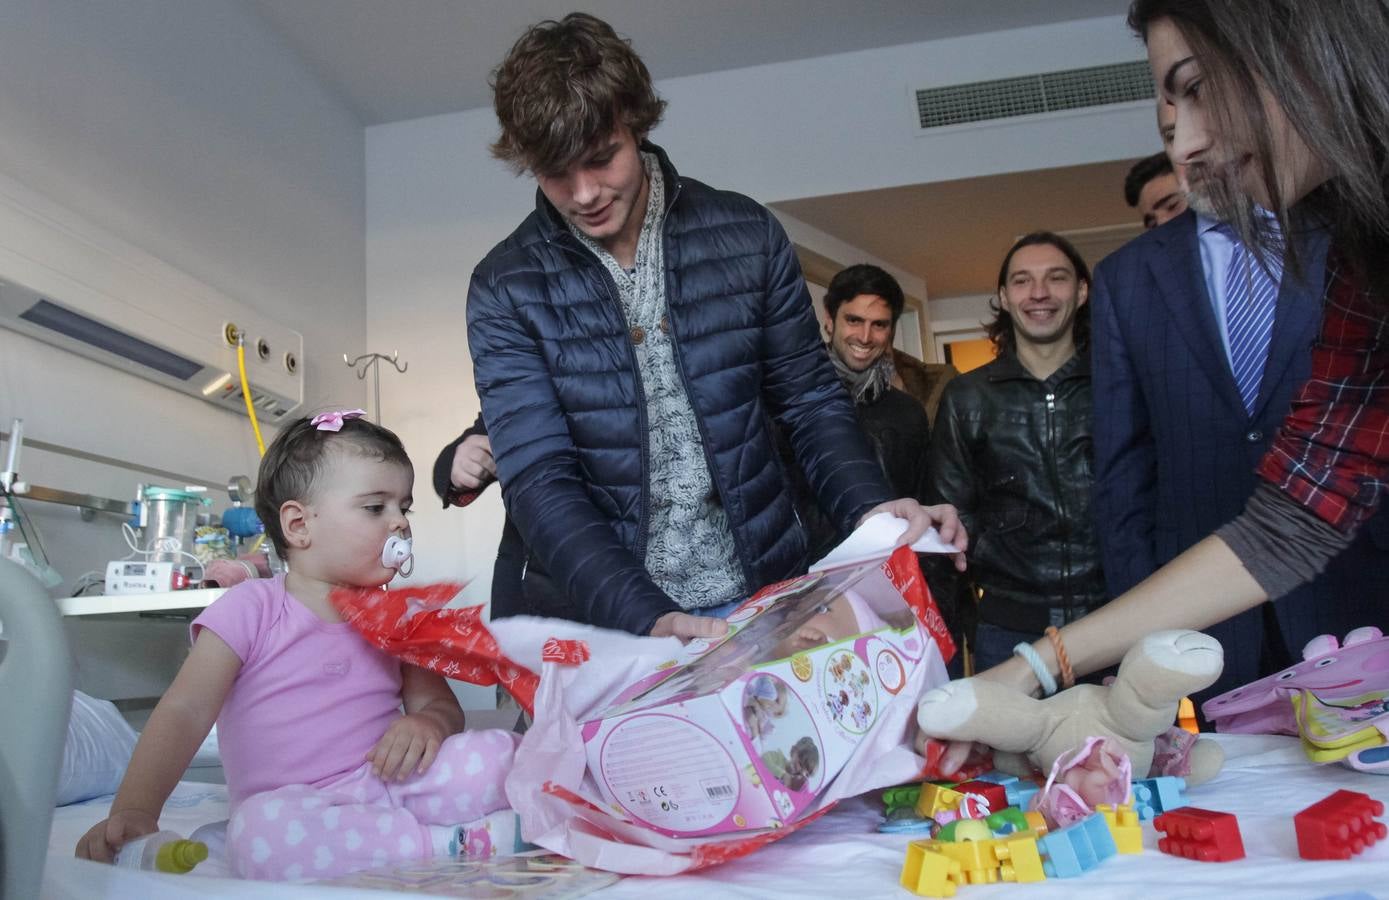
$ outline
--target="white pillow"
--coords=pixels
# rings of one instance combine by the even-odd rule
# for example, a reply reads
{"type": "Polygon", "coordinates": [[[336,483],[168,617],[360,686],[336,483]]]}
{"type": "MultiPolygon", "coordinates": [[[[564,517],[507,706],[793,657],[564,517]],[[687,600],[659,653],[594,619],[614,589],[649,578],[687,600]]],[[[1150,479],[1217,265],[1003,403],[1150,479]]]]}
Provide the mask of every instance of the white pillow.
{"type": "Polygon", "coordinates": [[[94,698],[75,690],[57,791],[56,804],[60,806],[115,793],[131,757],[138,736],[111,702],[94,698]]]}

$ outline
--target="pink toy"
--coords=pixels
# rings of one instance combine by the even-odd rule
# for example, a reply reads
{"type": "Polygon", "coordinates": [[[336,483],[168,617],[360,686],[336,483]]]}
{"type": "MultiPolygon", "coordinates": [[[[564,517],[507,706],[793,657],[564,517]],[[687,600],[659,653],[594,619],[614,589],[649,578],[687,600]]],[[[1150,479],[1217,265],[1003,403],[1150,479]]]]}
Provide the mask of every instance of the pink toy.
{"type": "Polygon", "coordinates": [[[1298,723],[1290,698],[1304,690],[1312,691],[1322,701],[1358,697],[1372,691],[1389,688],[1389,641],[1377,627],[1357,628],[1348,634],[1342,644],[1333,635],[1322,635],[1309,642],[1303,650],[1303,661],[1286,670],[1213,698],[1202,705],[1203,711],[1220,732],[1299,734],[1298,723]]]}
{"type": "Polygon", "coordinates": [[[1043,814],[1052,830],[1062,829],[1091,815],[1100,804],[1107,804],[1116,807],[1127,801],[1132,777],[1131,761],[1116,742],[1102,737],[1090,737],[1076,751],[1057,756],[1045,785],[1032,805],[1043,814]]]}

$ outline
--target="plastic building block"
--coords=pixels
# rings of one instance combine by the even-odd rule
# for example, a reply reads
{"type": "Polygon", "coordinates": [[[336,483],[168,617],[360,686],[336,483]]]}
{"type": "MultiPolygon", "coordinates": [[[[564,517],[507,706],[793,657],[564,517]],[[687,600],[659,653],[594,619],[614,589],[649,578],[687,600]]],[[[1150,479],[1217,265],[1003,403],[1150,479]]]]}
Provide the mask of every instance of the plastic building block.
{"type": "MultiPolygon", "coordinates": [[[[958,873],[948,876],[958,884],[983,884],[1000,882],[1032,882],[1044,880],[1046,876],[1040,852],[1034,834],[1023,832],[1001,839],[962,840],[952,843],[935,840],[913,842],[912,847],[917,847],[924,853],[943,856],[958,866],[958,873]]],[[[960,823],[968,828],[968,822],[960,823]]]]}
{"type": "Polygon", "coordinates": [[[880,833],[907,834],[930,837],[936,825],[933,819],[919,816],[913,807],[897,807],[888,811],[878,829],[880,833]]]}
{"type": "Polygon", "coordinates": [[[994,883],[1000,880],[1000,864],[994,841],[961,841],[950,843],[933,840],[918,842],[926,849],[940,854],[957,863],[960,868],[959,877],[955,879],[958,884],[975,884],[994,883]]]}
{"type": "Polygon", "coordinates": [[[926,843],[928,847],[960,863],[961,869],[960,884],[974,884],[993,883],[1000,881],[1019,882],[1041,881],[1045,878],[1042,861],[1034,835],[1023,833],[1004,839],[990,839],[958,842],[951,844],[926,843]]]}
{"type": "Polygon", "coordinates": [[[961,868],[959,863],[939,853],[926,849],[921,842],[914,842],[908,845],[900,881],[901,885],[919,896],[936,897],[954,897],[961,876],[961,868]]]}
{"type": "Polygon", "coordinates": [[[928,783],[922,786],[916,806],[917,812],[924,817],[936,818],[939,813],[946,810],[953,811],[957,809],[963,797],[959,792],[928,783]]]}
{"type": "Polygon", "coordinates": [[[1036,794],[1040,792],[1040,786],[1030,781],[1019,781],[1005,785],[1007,796],[1008,805],[1017,807],[1025,811],[1031,807],[1031,803],[1036,794]]]}
{"type": "Polygon", "coordinates": [[[1022,883],[1041,881],[1046,877],[1044,867],[1037,844],[1036,837],[1029,833],[1018,833],[997,841],[995,852],[1000,861],[1000,877],[1002,881],[1022,883]]]}
{"type": "Polygon", "coordinates": [[[1024,813],[1024,817],[1029,826],[1029,830],[1039,837],[1048,833],[1049,827],[1042,813],[1036,810],[1029,810],[1024,813]]]}
{"type": "Polygon", "coordinates": [[[1066,827],[1050,833],[1037,840],[1037,846],[1043,858],[1043,871],[1048,878],[1066,878],[1078,876],[1094,868],[1103,860],[1116,854],[1117,849],[1102,816],[1096,813],[1066,827]]]}
{"type": "Polygon", "coordinates": [[[1015,776],[995,770],[976,776],[975,781],[982,781],[1005,786],[1020,780],[1015,776]]]}
{"type": "Polygon", "coordinates": [[[1132,803],[1141,821],[1147,821],[1164,812],[1186,806],[1187,802],[1184,795],[1186,783],[1183,778],[1171,776],[1135,780],[1132,784],[1132,803]]]}
{"type": "Polygon", "coordinates": [[[1030,829],[1031,825],[1022,811],[1015,807],[1007,807],[986,817],[985,821],[994,835],[1000,837],[1016,832],[1026,831],[1030,829]]]}
{"type": "Polygon", "coordinates": [[[915,807],[920,794],[920,785],[908,785],[890,788],[884,791],[882,798],[885,806],[889,812],[900,807],[915,807]]]}
{"type": "Polygon", "coordinates": [[[1338,790],[1293,816],[1299,853],[1302,858],[1312,860],[1346,860],[1386,837],[1386,826],[1373,818],[1384,814],[1384,804],[1362,793],[1343,790],[1338,790]]]}
{"type": "Polygon", "coordinates": [[[960,793],[960,799],[955,811],[959,818],[979,819],[981,820],[987,817],[993,809],[987,797],[978,793],[960,793]]]}
{"type": "Polygon", "coordinates": [[[1103,817],[1120,854],[1138,854],[1142,852],[1142,838],[1140,820],[1132,804],[1124,804],[1117,807],[1107,804],[1099,804],[1097,810],[1103,817]]]}
{"type": "Polygon", "coordinates": [[[1007,799],[1007,791],[1005,786],[977,780],[959,783],[953,790],[963,794],[974,794],[984,797],[988,802],[990,811],[1002,810],[1010,805],[1007,799]]]}
{"type": "Polygon", "coordinates": [[[1159,840],[1159,850],[1168,854],[1205,862],[1221,862],[1242,859],[1245,855],[1237,819],[1232,814],[1191,807],[1185,807],[1158,815],[1153,822],[1155,828],[1167,835],[1159,840]]]}

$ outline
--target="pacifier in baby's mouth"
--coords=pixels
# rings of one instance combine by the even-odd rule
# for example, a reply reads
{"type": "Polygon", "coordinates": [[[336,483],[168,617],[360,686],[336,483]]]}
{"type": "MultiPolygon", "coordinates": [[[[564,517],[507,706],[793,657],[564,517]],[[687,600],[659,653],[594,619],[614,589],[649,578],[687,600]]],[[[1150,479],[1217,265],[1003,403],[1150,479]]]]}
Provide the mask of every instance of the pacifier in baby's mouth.
{"type": "Polygon", "coordinates": [[[396,569],[401,575],[408,577],[413,569],[412,537],[392,534],[387,539],[383,547],[381,558],[382,565],[388,568],[396,569]]]}

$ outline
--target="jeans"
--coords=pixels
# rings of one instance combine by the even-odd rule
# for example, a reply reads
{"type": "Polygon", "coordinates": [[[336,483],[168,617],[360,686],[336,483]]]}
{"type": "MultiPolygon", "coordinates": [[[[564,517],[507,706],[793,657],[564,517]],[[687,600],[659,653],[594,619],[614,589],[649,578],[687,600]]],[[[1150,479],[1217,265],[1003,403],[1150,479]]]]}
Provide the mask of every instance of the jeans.
{"type": "Polygon", "coordinates": [[[978,622],[974,650],[975,673],[980,673],[1008,659],[1013,656],[1013,649],[1019,642],[1033,643],[1043,635],[1013,630],[984,622],[978,622]]]}
{"type": "Polygon", "coordinates": [[[719,605],[685,610],[688,614],[700,617],[725,618],[733,612],[747,598],[739,598],[719,605]]]}

